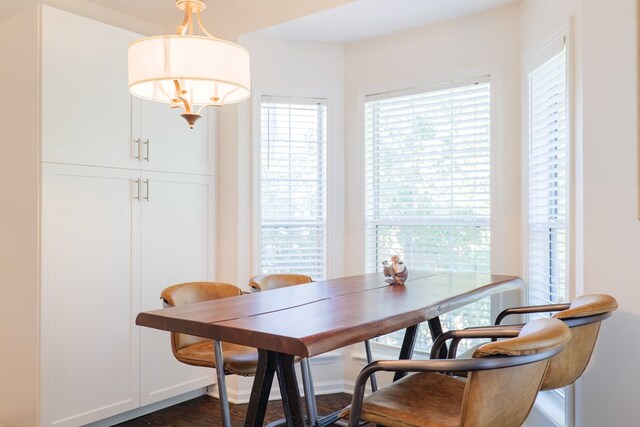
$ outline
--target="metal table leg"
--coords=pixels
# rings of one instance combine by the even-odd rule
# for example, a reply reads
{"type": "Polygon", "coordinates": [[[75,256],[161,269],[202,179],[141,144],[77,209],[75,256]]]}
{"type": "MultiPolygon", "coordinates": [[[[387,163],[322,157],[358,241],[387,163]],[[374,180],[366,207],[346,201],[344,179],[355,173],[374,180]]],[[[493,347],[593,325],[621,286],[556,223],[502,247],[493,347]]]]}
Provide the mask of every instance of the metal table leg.
{"type": "MultiPolygon", "coordinates": [[[[370,342],[371,341],[367,340],[363,343],[365,344],[365,349],[367,361],[368,365],[369,364],[373,362],[373,358],[372,353],[370,342]]],[[[377,382],[375,374],[375,373],[371,375],[370,379],[372,392],[376,392],[378,388],[377,386],[377,382]]]]}
{"type": "MultiPolygon", "coordinates": [[[[399,356],[399,360],[406,360],[411,359],[415,345],[416,340],[419,326],[419,324],[408,327],[406,330],[399,356]]],[[[393,381],[396,381],[404,377],[405,372],[398,371],[394,375],[393,381]]]]}
{"type": "Polygon", "coordinates": [[[277,374],[283,406],[285,413],[285,424],[290,427],[304,427],[304,419],[300,400],[300,396],[294,369],[294,356],[265,350],[258,349],[258,363],[244,425],[248,427],[262,427],[265,417],[266,409],[274,375],[277,374]]]}
{"type": "Polygon", "coordinates": [[[276,360],[276,368],[285,416],[288,426],[293,427],[304,427],[304,418],[300,398],[300,394],[295,373],[294,362],[294,356],[281,353],[274,353],[276,360]]]}
{"type": "MultiPolygon", "coordinates": [[[[432,340],[435,341],[437,337],[441,335],[443,332],[442,326],[439,317],[435,317],[435,318],[428,320],[428,324],[432,340]]],[[[440,349],[440,353],[439,358],[443,359],[447,359],[447,347],[444,343],[440,349]]]]}
{"type": "Polygon", "coordinates": [[[276,371],[276,360],[275,353],[265,350],[258,349],[259,355],[255,378],[253,384],[249,403],[244,425],[246,427],[262,427],[266,413],[266,409],[274,375],[276,371]]]}
{"type": "Polygon", "coordinates": [[[224,371],[224,363],[221,342],[213,339],[213,343],[217,380],[217,384],[221,409],[223,427],[231,427],[229,407],[226,383],[226,377],[224,371]]]}
{"type": "Polygon", "coordinates": [[[307,421],[309,426],[317,426],[318,422],[318,418],[315,394],[310,366],[310,362],[308,358],[300,359],[300,365],[305,397],[307,413],[307,421]]]}

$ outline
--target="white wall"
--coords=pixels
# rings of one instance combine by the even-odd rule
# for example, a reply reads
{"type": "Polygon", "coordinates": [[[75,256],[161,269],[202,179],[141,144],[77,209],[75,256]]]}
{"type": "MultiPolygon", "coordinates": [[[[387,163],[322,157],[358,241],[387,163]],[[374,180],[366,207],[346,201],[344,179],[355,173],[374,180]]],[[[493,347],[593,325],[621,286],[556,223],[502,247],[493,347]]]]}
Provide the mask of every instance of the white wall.
{"type": "Polygon", "coordinates": [[[0,24],[0,51],[4,53],[0,66],[0,89],[7,99],[11,99],[12,109],[20,114],[0,114],[0,127],[3,131],[0,146],[0,201],[0,289],[4,300],[0,314],[0,342],[2,346],[0,369],[0,424],[33,426],[37,424],[39,352],[38,338],[39,322],[39,275],[37,267],[39,243],[38,234],[39,212],[39,145],[39,87],[37,50],[38,36],[36,8],[32,7],[29,11],[0,24]],[[16,37],[20,37],[21,43],[15,43],[16,37]]]}
{"type": "Polygon", "coordinates": [[[578,12],[578,96],[583,102],[577,123],[579,136],[578,147],[582,163],[578,179],[580,188],[578,236],[582,244],[581,256],[578,262],[579,279],[577,292],[592,293],[604,292],[613,295],[619,301],[619,309],[612,318],[604,322],[591,365],[577,386],[578,426],[638,426],[637,404],[640,400],[640,390],[636,368],[640,355],[640,342],[637,338],[640,327],[640,222],[638,218],[637,78],[637,47],[636,0],[618,0],[611,2],[596,0],[582,0],[578,12]]]}
{"type": "Polygon", "coordinates": [[[521,51],[524,58],[536,54],[540,49],[544,47],[544,43],[561,29],[567,26],[571,16],[575,15],[578,0],[523,0],[521,3],[521,19],[520,23],[521,33],[521,51]]]}

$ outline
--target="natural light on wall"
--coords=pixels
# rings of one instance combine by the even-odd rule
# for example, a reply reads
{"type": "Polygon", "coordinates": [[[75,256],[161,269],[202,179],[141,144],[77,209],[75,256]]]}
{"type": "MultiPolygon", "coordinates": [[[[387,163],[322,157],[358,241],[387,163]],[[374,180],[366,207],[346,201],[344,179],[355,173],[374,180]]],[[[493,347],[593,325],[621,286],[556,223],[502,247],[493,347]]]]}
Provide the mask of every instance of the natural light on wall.
{"type": "Polygon", "coordinates": [[[321,99],[262,96],[261,101],[259,177],[260,183],[260,239],[259,268],[262,273],[276,273],[289,272],[309,275],[315,280],[323,279],[326,274],[326,159],[327,132],[326,123],[327,112],[326,101],[321,99]]]}
{"type": "MultiPolygon", "coordinates": [[[[426,89],[370,96],[365,101],[366,189],[366,271],[380,271],[383,260],[399,253],[410,270],[469,272],[490,272],[490,87],[488,78],[460,83],[430,90],[426,89]]],[[[485,300],[442,318],[444,328],[449,329],[489,323],[490,301],[485,300]]],[[[431,339],[426,328],[421,328],[417,348],[425,350],[429,347],[431,339]]],[[[382,338],[381,342],[399,346],[403,335],[397,333],[382,338]]]]}

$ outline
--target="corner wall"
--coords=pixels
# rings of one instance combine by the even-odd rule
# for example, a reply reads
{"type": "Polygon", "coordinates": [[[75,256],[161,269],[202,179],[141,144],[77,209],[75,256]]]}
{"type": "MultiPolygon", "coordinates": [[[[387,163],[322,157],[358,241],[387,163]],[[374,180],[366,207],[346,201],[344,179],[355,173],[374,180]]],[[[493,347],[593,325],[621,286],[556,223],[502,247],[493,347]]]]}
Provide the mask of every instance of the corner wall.
{"type": "Polygon", "coordinates": [[[636,368],[640,355],[640,342],[637,338],[640,327],[640,226],[638,207],[638,169],[637,22],[636,0],[617,0],[613,3],[599,0],[581,0],[579,10],[578,97],[582,99],[582,111],[577,123],[581,137],[578,144],[582,165],[578,178],[581,214],[577,226],[582,249],[577,264],[581,278],[577,285],[578,293],[609,293],[618,300],[619,308],[612,317],[603,323],[591,364],[577,385],[576,396],[577,417],[575,425],[589,427],[638,425],[637,405],[640,398],[636,368]]]}
{"type": "Polygon", "coordinates": [[[39,107],[38,11],[35,6],[27,11],[0,24],[0,50],[2,57],[0,64],[0,88],[6,100],[0,119],[2,138],[0,145],[0,202],[0,291],[4,297],[0,313],[0,342],[2,346],[0,369],[0,426],[38,426],[39,380],[39,305],[40,299],[39,276],[39,172],[40,168],[39,131],[40,112],[39,107]],[[21,43],[15,42],[18,37],[21,43]]]}

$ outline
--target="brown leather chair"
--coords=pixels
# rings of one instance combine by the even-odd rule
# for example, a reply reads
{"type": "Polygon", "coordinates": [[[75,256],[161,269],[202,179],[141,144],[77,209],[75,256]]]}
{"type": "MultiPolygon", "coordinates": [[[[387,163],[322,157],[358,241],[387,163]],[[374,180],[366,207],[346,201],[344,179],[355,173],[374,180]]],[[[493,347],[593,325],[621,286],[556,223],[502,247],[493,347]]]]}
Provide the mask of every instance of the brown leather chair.
{"type": "Polygon", "coordinates": [[[312,282],[312,278],[306,275],[286,273],[279,273],[275,274],[263,274],[255,276],[250,279],[249,285],[254,293],[255,292],[266,291],[291,286],[310,283],[312,282]]]}
{"type": "MultiPolygon", "coordinates": [[[[597,338],[602,320],[610,317],[617,308],[617,301],[609,295],[603,294],[592,294],[578,297],[572,303],[509,308],[499,314],[493,327],[475,328],[470,328],[464,331],[451,331],[444,334],[435,341],[432,350],[432,357],[437,357],[440,345],[449,339],[452,339],[448,354],[449,358],[455,358],[459,340],[474,337],[465,335],[470,331],[478,336],[481,330],[515,329],[514,334],[518,329],[519,325],[501,326],[501,322],[508,316],[526,314],[556,312],[552,317],[563,321],[571,328],[572,337],[564,351],[551,359],[541,389],[546,390],[561,388],[574,383],[584,372],[590,360],[597,338]]],[[[469,358],[476,347],[462,354],[460,358],[469,358]]]]}
{"type": "Polygon", "coordinates": [[[361,420],[389,427],[430,426],[500,427],[519,426],[524,422],[534,403],[550,358],[560,352],[571,338],[571,331],[565,323],[556,319],[546,318],[532,321],[520,329],[517,337],[488,343],[476,349],[471,359],[378,361],[366,366],[357,378],[351,407],[343,411],[342,416],[349,417],[349,426],[356,427],[361,420]],[[398,371],[417,372],[401,379],[363,399],[366,383],[370,375],[377,371],[398,371]],[[444,374],[459,371],[469,372],[467,379],[444,374]]]}
{"type": "MultiPolygon", "coordinates": [[[[196,366],[208,367],[216,369],[218,389],[224,426],[230,426],[230,418],[226,386],[225,375],[234,374],[244,376],[255,376],[258,358],[257,350],[251,347],[228,343],[223,343],[204,338],[171,332],[171,344],[173,353],[176,359],[183,363],[196,366]],[[222,360],[223,369],[217,369],[219,360],[222,360]]],[[[229,297],[234,297],[242,295],[241,289],[232,284],[217,282],[191,282],[170,286],[162,291],[161,298],[166,306],[178,306],[229,297]]]]}

